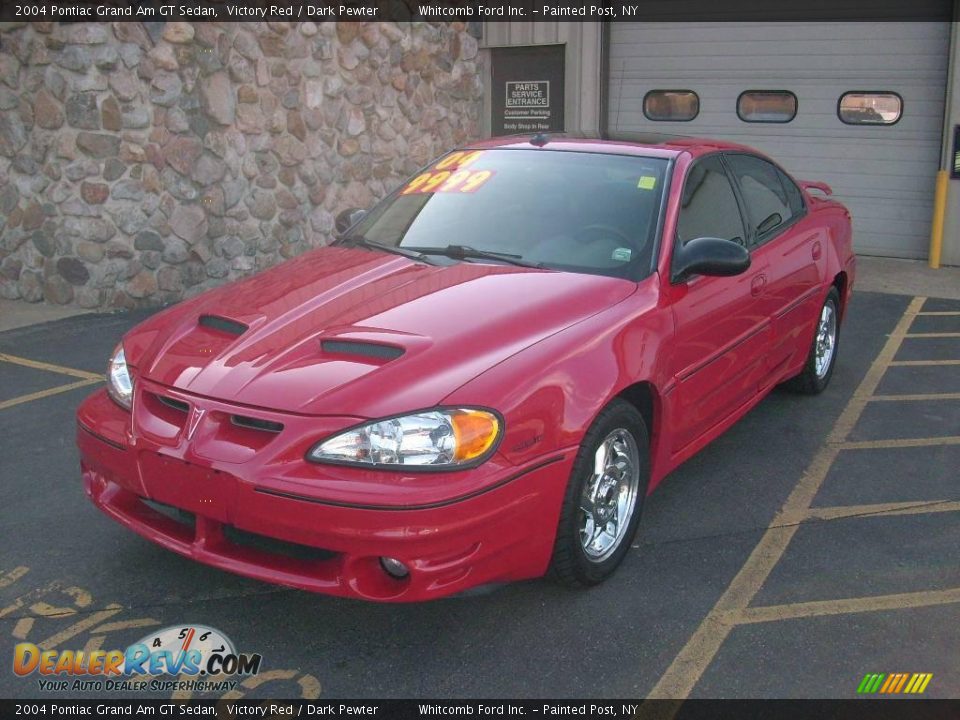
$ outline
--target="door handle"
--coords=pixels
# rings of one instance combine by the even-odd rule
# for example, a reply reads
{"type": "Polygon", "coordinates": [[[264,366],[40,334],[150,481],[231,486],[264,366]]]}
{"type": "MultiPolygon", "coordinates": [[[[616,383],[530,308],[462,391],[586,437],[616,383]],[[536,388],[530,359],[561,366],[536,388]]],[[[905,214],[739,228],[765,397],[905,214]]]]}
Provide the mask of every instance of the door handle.
{"type": "Polygon", "coordinates": [[[753,277],[751,281],[751,295],[756,296],[760,294],[765,286],[766,282],[766,276],[761,273],[753,277]]]}
{"type": "Polygon", "coordinates": [[[812,256],[813,260],[820,260],[822,253],[822,247],[820,241],[815,241],[812,247],[812,256]]]}

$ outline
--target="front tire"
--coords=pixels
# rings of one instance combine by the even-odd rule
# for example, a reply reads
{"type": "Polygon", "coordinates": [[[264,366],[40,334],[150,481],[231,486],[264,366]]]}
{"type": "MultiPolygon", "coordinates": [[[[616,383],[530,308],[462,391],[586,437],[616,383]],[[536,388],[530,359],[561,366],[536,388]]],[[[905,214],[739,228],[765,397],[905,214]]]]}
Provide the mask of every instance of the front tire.
{"type": "Polygon", "coordinates": [[[585,435],[574,463],[561,512],[551,565],[551,574],[564,585],[575,587],[596,585],[611,575],[623,560],[636,533],[649,480],[649,435],[643,418],[634,406],[624,400],[616,399],[601,412],[585,435]]]}
{"type": "Polygon", "coordinates": [[[840,298],[836,287],[831,287],[817,320],[813,342],[803,372],[786,382],[786,387],[797,392],[814,395],[822,392],[830,382],[836,361],[838,347],[840,324],[839,306],[840,298]]]}

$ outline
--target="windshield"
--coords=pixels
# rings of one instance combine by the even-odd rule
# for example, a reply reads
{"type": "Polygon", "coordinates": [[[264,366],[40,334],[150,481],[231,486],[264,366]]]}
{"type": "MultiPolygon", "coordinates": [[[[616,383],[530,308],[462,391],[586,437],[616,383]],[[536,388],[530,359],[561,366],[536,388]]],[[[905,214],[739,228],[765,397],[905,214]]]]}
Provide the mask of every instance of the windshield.
{"type": "Polygon", "coordinates": [[[429,251],[459,246],[455,258],[475,262],[501,262],[491,254],[549,268],[639,280],[651,272],[651,260],[667,165],[666,159],[593,153],[540,150],[495,149],[451,152],[377,206],[350,234],[381,245],[414,249],[429,255],[429,251]]]}

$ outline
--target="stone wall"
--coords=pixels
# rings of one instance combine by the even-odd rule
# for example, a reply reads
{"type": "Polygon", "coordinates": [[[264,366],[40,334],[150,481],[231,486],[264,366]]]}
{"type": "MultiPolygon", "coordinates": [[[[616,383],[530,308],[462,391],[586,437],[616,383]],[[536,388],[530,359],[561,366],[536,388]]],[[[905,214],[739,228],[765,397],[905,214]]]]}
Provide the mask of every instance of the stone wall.
{"type": "Polygon", "coordinates": [[[330,240],[335,213],[348,206],[367,207],[436,154],[478,136],[482,101],[482,76],[476,41],[461,24],[327,23],[122,23],[34,23],[4,28],[0,36],[0,296],[94,308],[125,307],[170,302],[274,264],[330,240]]]}

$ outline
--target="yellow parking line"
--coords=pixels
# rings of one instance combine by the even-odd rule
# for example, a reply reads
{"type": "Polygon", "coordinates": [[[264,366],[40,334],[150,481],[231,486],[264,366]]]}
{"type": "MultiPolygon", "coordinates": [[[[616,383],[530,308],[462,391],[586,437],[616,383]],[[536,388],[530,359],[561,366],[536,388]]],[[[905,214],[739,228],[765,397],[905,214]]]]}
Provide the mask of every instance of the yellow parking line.
{"type": "Polygon", "coordinates": [[[12,633],[13,637],[24,641],[28,636],[34,625],[34,618],[25,618],[27,617],[18,619],[14,626],[12,633]]]}
{"type": "Polygon", "coordinates": [[[48,363],[28,359],[4,353],[0,353],[0,361],[16,364],[26,367],[58,373],[80,378],[92,380],[98,380],[102,379],[102,374],[98,374],[48,363]]]}
{"type": "Polygon", "coordinates": [[[0,571],[0,588],[4,588],[12,584],[29,572],[29,568],[25,566],[17,566],[13,570],[5,572],[0,571]]]}
{"type": "Polygon", "coordinates": [[[960,316],[960,311],[923,311],[916,314],[922,316],[960,316]]]}
{"type": "Polygon", "coordinates": [[[923,393],[919,394],[905,394],[883,395],[875,395],[869,398],[870,401],[881,401],[885,402],[894,401],[914,401],[937,400],[956,400],[960,399],[960,393],[923,393]]]}
{"type": "Polygon", "coordinates": [[[57,646],[81,633],[122,612],[123,607],[115,603],[111,603],[103,610],[95,612],[85,618],[42,641],[36,644],[43,650],[48,650],[56,648],[57,646]]]}
{"type": "Polygon", "coordinates": [[[917,297],[912,300],[834,425],[826,443],[822,446],[751,554],[741,569],[648,695],[652,699],[680,699],[687,698],[734,627],[736,618],[741,616],[779,561],[800,526],[842,445],[860,417],[870,398],[875,392],[888,366],[901,346],[904,337],[926,298],[917,297]]]}
{"type": "Polygon", "coordinates": [[[901,448],[922,447],[960,444],[960,436],[944,436],[940,437],[916,438],[898,438],[881,440],[849,441],[841,444],[837,447],[842,450],[865,450],[895,448],[901,448]]]}
{"type": "Polygon", "coordinates": [[[960,359],[948,359],[946,360],[920,360],[898,361],[894,361],[890,363],[890,367],[906,367],[929,366],[947,366],[960,365],[960,359]]]}
{"type": "Polygon", "coordinates": [[[904,336],[908,338],[960,338],[960,333],[956,332],[926,332],[924,333],[909,333],[904,336]]]}
{"type": "Polygon", "coordinates": [[[314,676],[309,674],[305,674],[297,680],[298,683],[301,687],[301,696],[304,698],[313,699],[318,698],[321,692],[321,682],[314,676]]]}
{"type": "Polygon", "coordinates": [[[75,382],[46,389],[0,402],[0,410],[2,410],[24,403],[40,399],[82,387],[92,385],[103,381],[102,378],[79,380],[75,382]]]}
{"type": "Polygon", "coordinates": [[[891,516],[960,511],[960,501],[938,500],[940,501],[882,503],[845,506],[817,507],[809,509],[807,515],[808,519],[831,520],[864,516],[891,516]]]}
{"type": "Polygon", "coordinates": [[[91,633],[104,634],[109,634],[120,630],[141,628],[153,626],[159,624],[159,621],[149,618],[139,618],[137,619],[124,620],[105,624],[92,630],[91,633]]]}
{"type": "Polygon", "coordinates": [[[917,608],[949,604],[960,603],[960,587],[944,590],[924,591],[877,596],[820,601],[803,602],[770,606],[751,607],[743,609],[735,619],[727,618],[737,624],[750,624],[820,616],[917,608]]]}

